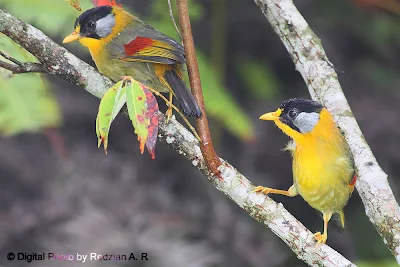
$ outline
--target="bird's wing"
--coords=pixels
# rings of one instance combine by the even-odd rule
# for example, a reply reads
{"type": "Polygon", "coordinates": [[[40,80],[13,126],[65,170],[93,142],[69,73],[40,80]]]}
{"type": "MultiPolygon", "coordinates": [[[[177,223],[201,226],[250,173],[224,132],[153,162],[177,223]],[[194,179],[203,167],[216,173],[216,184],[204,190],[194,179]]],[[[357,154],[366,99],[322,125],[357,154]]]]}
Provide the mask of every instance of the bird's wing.
{"type": "Polygon", "coordinates": [[[185,59],[183,47],[173,39],[159,32],[147,24],[138,19],[135,19],[132,24],[123,31],[119,37],[123,44],[123,46],[117,44],[121,44],[121,42],[116,42],[116,46],[113,49],[115,53],[115,50],[119,51],[119,57],[125,61],[147,62],[167,64],[185,63],[185,59]]]}

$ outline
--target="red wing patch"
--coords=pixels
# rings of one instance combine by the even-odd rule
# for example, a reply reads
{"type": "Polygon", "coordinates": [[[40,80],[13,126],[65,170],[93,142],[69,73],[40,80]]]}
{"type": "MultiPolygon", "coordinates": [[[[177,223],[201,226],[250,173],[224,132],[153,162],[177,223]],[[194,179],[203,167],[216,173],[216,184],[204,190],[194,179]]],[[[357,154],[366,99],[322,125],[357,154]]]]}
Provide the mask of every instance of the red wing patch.
{"type": "Polygon", "coordinates": [[[122,7],[122,4],[118,3],[121,1],[119,0],[92,0],[93,5],[97,7],[102,6],[117,6],[122,7]]]}
{"type": "Polygon", "coordinates": [[[155,41],[149,38],[141,37],[138,36],[132,41],[128,44],[126,44],[124,45],[125,53],[127,56],[131,56],[136,54],[138,52],[152,45],[153,45],[154,42],[155,41]]]}
{"type": "Polygon", "coordinates": [[[349,185],[349,186],[353,187],[356,183],[357,177],[355,173],[353,177],[353,178],[349,185]]]}

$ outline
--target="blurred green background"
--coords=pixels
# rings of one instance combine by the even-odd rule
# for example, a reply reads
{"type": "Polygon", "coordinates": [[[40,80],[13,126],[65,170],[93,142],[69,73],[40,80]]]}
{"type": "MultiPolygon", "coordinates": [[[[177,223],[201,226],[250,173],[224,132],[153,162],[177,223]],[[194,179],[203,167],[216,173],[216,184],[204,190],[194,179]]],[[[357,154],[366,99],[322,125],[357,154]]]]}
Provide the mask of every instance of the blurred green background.
{"type": "MultiPolygon", "coordinates": [[[[13,75],[0,68],[0,264],[7,266],[25,266],[21,261],[8,262],[5,256],[8,252],[113,253],[147,252],[151,260],[147,262],[86,262],[87,266],[238,266],[304,266],[276,236],[249,217],[214,188],[192,165],[163,144],[157,144],[155,162],[147,155],[140,155],[137,142],[128,119],[118,116],[111,129],[108,157],[96,146],[95,121],[99,101],[82,89],[54,77],[34,74],[13,75]]],[[[282,100],[292,97],[309,97],[307,89],[284,47],[257,6],[250,0],[190,0],[189,4],[205,99],[214,143],[220,156],[228,160],[254,183],[285,189],[291,185],[291,158],[281,151],[288,139],[273,124],[258,121],[259,115],[276,109],[282,100]]],[[[323,43],[324,48],[338,72],[341,84],[360,126],[378,161],[386,172],[395,195],[399,196],[398,181],[392,178],[400,176],[400,115],[399,71],[400,37],[398,33],[400,20],[400,0],[296,0],[295,4],[323,43]]],[[[366,216],[359,196],[356,192],[345,209],[347,226],[344,232],[335,231],[335,221],[330,224],[328,244],[359,266],[393,266],[397,265],[366,216]]],[[[72,30],[75,19],[80,13],[63,0],[0,0],[0,6],[21,19],[33,24],[59,43],[72,30]]],[[[173,37],[178,38],[170,18],[166,0],[121,0],[124,6],[159,30],[173,37]]],[[[313,232],[322,230],[322,217],[299,197],[291,198],[273,196],[313,232]]],[[[33,61],[32,56],[0,34],[0,50],[22,61],[33,61]]],[[[94,65],[86,49],[76,43],[64,46],[89,64],[94,65]]],[[[72,263],[46,261],[29,263],[32,266],[65,266],[72,263]]],[[[80,0],[84,11],[92,6],[89,0],[80,0]]]]}

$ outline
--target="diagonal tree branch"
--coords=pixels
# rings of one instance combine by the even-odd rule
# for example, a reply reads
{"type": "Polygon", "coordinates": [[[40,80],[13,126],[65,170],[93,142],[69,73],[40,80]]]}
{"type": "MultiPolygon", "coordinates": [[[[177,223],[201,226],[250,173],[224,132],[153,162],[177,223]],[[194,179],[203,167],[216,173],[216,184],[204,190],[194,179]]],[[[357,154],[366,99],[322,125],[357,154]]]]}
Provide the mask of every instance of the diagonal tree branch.
{"type": "MultiPolygon", "coordinates": [[[[333,249],[326,245],[315,247],[315,242],[312,233],[286,210],[283,205],[275,202],[267,196],[251,192],[255,187],[240,173],[231,165],[220,158],[222,164],[218,169],[222,179],[212,175],[208,170],[197,139],[186,129],[173,118],[167,125],[164,116],[160,113],[160,134],[159,139],[167,144],[188,160],[206,176],[214,185],[217,189],[223,193],[257,221],[269,228],[288,245],[298,258],[310,265],[327,266],[355,266],[353,264],[333,249]]],[[[101,75],[93,68],[70,53],[65,49],[54,42],[40,31],[32,26],[16,18],[0,8],[0,31],[8,36],[37,57],[46,68],[47,72],[78,85],[82,87],[90,93],[100,98],[112,85],[111,80],[101,75]]]]}
{"type": "Polygon", "coordinates": [[[196,119],[197,123],[197,128],[202,141],[200,147],[210,172],[218,175],[218,167],[222,164],[214,149],[209,128],[208,121],[203,98],[201,83],[196,54],[192,33],[187,3],[187,0],[176,0],[179,17],[179,22],[182,33],[182,40],[184,45],[185,55],[187,59],[187,64],[190,83],[193,94],[202,112],[202,116],[196,119]]]}
{"type": "Polygon", "coordinates": [[[334,116],[338,125],[344,133],[354,157],[358,176],[356,187],[364,204],[366,213],[387,246],[396,258],[397,262],[400,263],[400,209],[387,180],[387,176],[379,166],[358,125],[353,115],[342,90],[333,66],[329,61],[322,46],[321,41],[314,33],[291,0],[254,0],[279,36],[287,49],[296,67],[307,84],[311,97],[325,105],[334,116]]]}

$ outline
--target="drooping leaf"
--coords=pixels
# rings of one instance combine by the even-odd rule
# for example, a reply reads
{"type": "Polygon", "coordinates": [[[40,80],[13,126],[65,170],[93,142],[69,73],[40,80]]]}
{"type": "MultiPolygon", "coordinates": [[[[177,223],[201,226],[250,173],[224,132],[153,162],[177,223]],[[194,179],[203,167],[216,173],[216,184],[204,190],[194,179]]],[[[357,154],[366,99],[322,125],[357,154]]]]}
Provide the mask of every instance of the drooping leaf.
{"type": "MultiPolygon", "coordinates": [[[[45,128],[49,128],[58,127],[61,123],[61,115],[59,107],[46,82],[42,79],[41,75],[32,73],[12,75],[11,72],[0,68],[0,134],[7,136],[17,134],[23,132],[38,132],[45,128]]],[[[0,40],[0,50],[22,62],[29,61],[37,61],[31,54],[9,39],[5,37],[0,40]]],[[[1,61],[8,61],[4,59],[0,56],[1,61]]]]}
{"type": "Polygon", "coordinates": [[[158,130],[158,126],[159,122],[158,115],[159,109],[157,101],[154,95],[143,85],[141,85],[142,88],[146,96],[146,101],[147,111],[145,115],[149,119],[148,134],[146,145],[148,151],[151,156],[152,159],[155,159],[155,148],[157,140],[158,130]]]}
{"type": "Polygon", "coordinates": [[[148,135],[148,127],[150,124],[150,119],[146,115],[147,111],[146,102],[146,96],[142,88],[138,82],[134,80],[131,80],[130,84],[126,86],[126,97],[128,112],[130,118],[134,127],[135,132],[138,136],[138,140],[140,144],[140,152],[143,154],[148,135]]]}
{"type": "Polygon", "coordinates": [[[114,105],[111,116],[111,120],[110,124],[111,126],[111,123],[116,117],[119,113],[122,108],[126,103],[126,88],[123,84],[120,86],[123,86],[122,88],[119,87],[116,94],[115,99],[114,105]]]}
{"type": "Polygon", "coordinates": [[[119,3],[122,1],[118,0],[91,0],[94,6],[98,7],[99,6],[103,6],[107,5],[112,6],[121,6],[123,5],[119,3]]]}
{"type": "Polygon", "coordinates": [[[108,141],[108,137],[111,124],[125,103],[126,100],[124,96],[125,96],[122,80],[113,86],[106,92],[101,100],[99,105],[99,109],[96,120],[96,132],[98,140],[98,148],[103,142],[105,154],[107,154],[108,141]]]}

